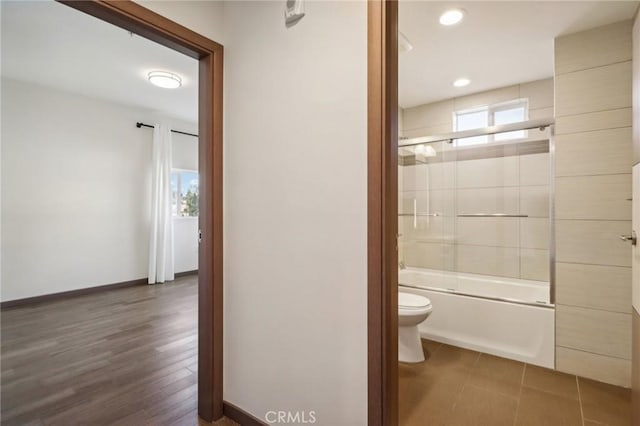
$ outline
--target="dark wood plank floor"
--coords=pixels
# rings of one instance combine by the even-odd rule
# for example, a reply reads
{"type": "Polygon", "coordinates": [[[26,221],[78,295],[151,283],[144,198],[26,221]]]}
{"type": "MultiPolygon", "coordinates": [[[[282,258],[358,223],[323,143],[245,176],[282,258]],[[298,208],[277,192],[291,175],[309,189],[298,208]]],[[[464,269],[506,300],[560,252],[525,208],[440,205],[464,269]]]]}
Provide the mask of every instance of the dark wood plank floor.
{"type": "MultiPolygon", "coordinates": [[[[197,409],[197,276],[188,276],[160,285],[123,288],[34,305],[6,309],[1,312],[1,406],[0,417],[2,425],[151,425],[192,426],[198,424],[197,409]]],[[[234,425],[229,419],[217,424],[234,425]]]]}

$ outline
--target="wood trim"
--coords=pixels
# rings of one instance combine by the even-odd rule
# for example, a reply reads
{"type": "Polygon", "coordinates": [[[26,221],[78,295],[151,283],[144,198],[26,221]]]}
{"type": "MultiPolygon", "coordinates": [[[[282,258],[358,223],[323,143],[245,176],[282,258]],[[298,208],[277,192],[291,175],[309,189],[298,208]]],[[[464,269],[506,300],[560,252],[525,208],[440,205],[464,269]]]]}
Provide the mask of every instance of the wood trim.
{"type": "Polygon", "coordinates": [[[194,58],[198,59],[211,53],[223,50],[223,46],[189,29],[130,0],[56,0],[64,4],[139,35],[194,58]]]}
{"type": "Polygon", "coordinates": [[[268,424],[256,417],[242,409],[224,400],[223,405],[223,411],[225,416],[230,419],[243,426],[267,426],[268,424]]]}
{"type": "Polygon", "coordinates": [[[30,297],[26,298],[0,302],[0,309],[6,309],[28,305],[35,305],[48,302],[100,292],[112,290],[121,288],[148,284],[148,278],[141,278],[122,282],[103,285],[67,291],[30,297]]]}
{"type": "Polygon", "coordinates": [[[198,415],[207,422],[217,420],[223,416],[222,392],[223,388],[223,266],[223,206],[222,157],[223,143],[222,138],[223,108],[223,46],[130,0],[57,0],[64,4],[149,39],[199,60],[199,133],[200,175],[201,182],[199,224],[202,234],[202,240],[199,251],[199,295],[198,308],[199,312],[198,339],[198,415]]]}
{"type": "Polygon", "coordinates": [[[398,1],[369,0],[368,5],[368,425],[373,426],[394,426],[398,424],[398,373],[397,236],[398,103],[397,96],[398,73],[397,68],[397,33],[398,1]]]}
{"type": "MultiPolygon", "coordinates": [[[[0,308],[5,309],[20,306],[43,303],[52,301],[62,299],[111,290],[138,285],[148,285],[148,277],[109,284],[108,284],[85,288],[31,297],[26,298],[0,302],[0,308]]],[[[174,274],[175,278],[179,278],[198,274],[198,270],[192,270],[174,274]]]]}
{"type": "Polygon", "coordinates": [[[198,275],[199,270],[189,270],[191,271],[187,271],[176,273],[174,275],[175,278],[179,278],[192,275],[198,275]]]}

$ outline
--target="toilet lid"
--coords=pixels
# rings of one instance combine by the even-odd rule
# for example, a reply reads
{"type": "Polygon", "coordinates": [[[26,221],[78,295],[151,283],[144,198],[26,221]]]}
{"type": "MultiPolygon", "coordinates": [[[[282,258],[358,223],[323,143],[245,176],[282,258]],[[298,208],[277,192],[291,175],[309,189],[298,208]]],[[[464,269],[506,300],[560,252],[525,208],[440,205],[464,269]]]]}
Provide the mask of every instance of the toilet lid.
{"type": "Polygon", "coordinates": [[[431,306],[431,302],[428,298],[421,296],[409,293],[399,292],[398,297],[398,303],[399,307],[406,308],[423,308],[431,306]]]}

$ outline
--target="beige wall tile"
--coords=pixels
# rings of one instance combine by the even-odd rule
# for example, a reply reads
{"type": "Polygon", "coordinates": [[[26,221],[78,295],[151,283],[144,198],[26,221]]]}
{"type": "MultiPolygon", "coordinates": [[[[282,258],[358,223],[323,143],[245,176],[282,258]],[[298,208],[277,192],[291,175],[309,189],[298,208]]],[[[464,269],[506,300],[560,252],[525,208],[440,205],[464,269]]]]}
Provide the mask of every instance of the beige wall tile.
{"type": "Polygon", "coordinates": [[[632,123],[632,108],[622,108],[611,110],[601,111],[590,113],[574,115],[570,115],[556,118],[556,135],[575,133],[618,128],[625,127],[631,127],[632,123]]]}
{"type": "Polygon", "coordinates": [[[550,266],[549,251],[547,250],[531,249],[520,248],[520,278],[525,279],[549,282],[550,276],[550,266]]]}
{"type": "MultiPolygon", "coordinates": [[[[547,107],[541,108],[529,109],[529,120],[535,120],[545,118],[553,118],[555,113],[554,111],[554,107],[547,107]]],[[[530,134],[530,138],[540,134],[537,132],[530,134]]]]}
{"type": "Polygon", "coordinates": [[[549,219],[547,218],[519,218],[520,243],[520,247],[524,248],[545,249],[545,250],[549,249],[550,228],[549,219]]]}
{"type": "Polygon", "coordinates": [[[619,235],[628,234],[631,228],[631,221],[556,220],[556,257],[558,262],[578,263],[617,266],[631,266],[631,248],[630,244],[619,239],[619,235]]]}
{"type": "MultiPolygon", "coordinates": [[[[403,130],[403,137],[409,138],[413,138],[427,136],[451,133],[452,131],[452,123],[447,123],[434,126],[417,128],[415,129],[403,130]]],[[[431,144],[435,149],[438,144],[431,144]]],[[[402,145],[404,141],[400,140],[399,144],[402,145]]]]}
{"type": "Polygon", "coordinates": [[[500,213],[519,214],[519,192],[518,187],[494,187],[490,188],[479,188],[457,189],[457,214],[488,213],[500,213]]]}
{"type": "Polygon", "coordinates": [[[556,299],[558,304],[577,306],[626,313],[631,313],[631,268],[606,266],[562,263],[556,263],[556,299]]]}
{"type": "Polygon", "coordinates": [[[403,242],[402,247],[404,255],[404,261],[406,266],[442,270],[454,270],[454,259],[455,247],[451,244],[436,243],[416,242],[403,242]]]}
{"type": "Polygon", "coordinates": [[[451,124],[454,110],[454,103],[452,99],[428,104],[410,108],[405,108],[403,118],[404,131],[418,128],[431,127],[444,124],[451,124]]]}
{"type": "Polygon", "coordinates": [[[454,111],[464,110],[493,104],[520,99],[519,85],[515,85],[487,91],[456,98],[454,98],[454,111]]]}
{"type": "Polygon", "coordinates": [[[443,162],[441,163],[421,164],[402,167],[402,190],[407,191],[414,191],[453,188],[455,183],[455,172],[456,166],[455,162],[443,162]]]}
{"type": "Polygon", "coordinates": [[[632,49],[632,39],[631,35],[632,21],[628,20],[560,37],[555,40],[555,63],[556,75],[631,60],[632,49]]]}
{"type": "MultiPolygon", "coordinates": [[[[634,164],[640,163],[640,115],[637,111],[640,111],[640,19],[636,18],[635,24],[633,27],[633,74],[633,96],[632,94],[633,110],[637,112],[633,115],[633,127],[634,159],[634,164]]],[[[638,374],[640,377],[640,369],[638,369],[638,374]]]]}
{"type": "Polygon", "coordinates": [[[429,190],[429,165],[425,164],[418,164],[420,165],[403,166],[400,168],[402,176],[402,187],[399,189],[403,191],[429,190]]]}
{"type": "Polygon", "coordinates": [[[631,106],[631,61],[570,73],[556,76],[556,102],[555,109],[557,117],[622,108],[631,106]]]}
{"type": "Polygon", "coordinates": [[[498,218],[482,217],[476,218],[458,217],[456,230],[457,238],[456,242],[459,244],[478,245],[498,247],[519,247],[518,218],[498,218]]]}
{"type": "Polygon", "coordinates": [[[612,220],[631,220],[631,210],[632,204],[630,200],[632,194],[631,189],[631,174],[584,176],[560,177],[556,178],[556,219],[589,219],[612,220]]]}
{"type": "Polygon", "coordinates": [[[455,231],[455,219],[451,217],[433,217],[429,218],[419,217],[415,220],[411,217],[400,217],[399,222],[399,232],[402,240],[406,242],[413,241],[436,243],[453,243],[455,231]]]}
{"type": "Polygon", "coordinates": [[[510,157],[490,158],[486,159],[462,161],[457,162],[457,188],[463,188],[493,187],[502,186],[517,186],[519,183],[519,162],[518,157],[512,156],[510,157]]]}
{"type": "Polygon", "coordinates": [[[529,111],[542,108],[553,108],[554,104],[554,78],[548,78],[521,84],[520,85],[520,98],[528,98],[529,111]]]}
{"type": "Polygon", "coordinates": [[[631,128],[622,128],[563,135],[556,136],[556,176],[571,176],[630,173],[632,160],[631,128]]]}
{"type": "Polygon", "coordinates": [[[549,217],[549,185],[542,185],[540,186],[524,186],[520,187],[520,207],[519,212],[522,214],[526,214],[530,217],[549,217]]]}
{"type": "Polygon", "coordinates": [[[556,347],[556,368],[560,371],[588,378],[619,386],[630,387],[631,369],[631,361],[605,356],[590,353],[561,347],[556,347]]]}
{"type": "Polygon", "coordinates": [[[631,315],[626,313],[620,313],[556,304],[556,344],[560,346],[610,356],[626,359],[631,359],[631,315]]]}
{"type": "Polygon", "coordinates": [[[548,185],[550,177],[550,159],[548,153],[539,153],[541,154],[523,155],[519,157],[520,167],[520,185],[548,185]]]}
{"type": "Polygon", "coordinates": [[[416,213],[436,213],[442,216],[455,216],[455,209],[454,194],[452,190],[445,190],[417,191],[403,191],[399,192],[401,199],[399,206],[399,212],[406,214],[414,214],[414,199],[415,205],[416,213]]]}
{"type": "Polygon", "coordinates": [[[462,272],[475,273],[494,276],[519,277],[519,265],[518,248],[491,247],[464,245],[457,245],[457,271],[462,272]]]}

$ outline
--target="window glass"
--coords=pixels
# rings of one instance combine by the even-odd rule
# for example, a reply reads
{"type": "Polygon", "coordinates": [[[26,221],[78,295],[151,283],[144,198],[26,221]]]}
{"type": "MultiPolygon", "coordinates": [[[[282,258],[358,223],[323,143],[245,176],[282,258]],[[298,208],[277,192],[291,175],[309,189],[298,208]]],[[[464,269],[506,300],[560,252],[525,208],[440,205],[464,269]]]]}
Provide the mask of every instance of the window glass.
{"type": "MultiPolygon", "coordinates": [[[[462,131],[483,128],[490,126],[508,124],[522,122],[527,120],[527,100],[518,100],[506,103],[489,105],[481,109],[462,111],[455,112],[454,131],[462,131]]],[[[460,139],[455,142],[457,147],[489,143],[497,141],[503,141],[521,138],[527,137],[527,130],[521,130],[510,132],[491,135],[484,135],[460,139]]]]}
{"type": "MultiPolygon", "coordinates": [[[[456,131],[461,131],[482,128],[489,126],[489,118],[488,109],[461,113],[456,113],[456,131]]],[[[456,146],[464,146],[487,143],[489,137],[485,136],[477,136],[475,137],[465,138],[457,140],[456,146]]]]}
{"type": "Polygon", "coordinates": [[[172,212],[174,216],[183,217],[197,217],[199,208],[199,177],[197,172],[193,171],[173,171],[171,176],[172,198],[172,212]]]}
{"type": "MultiPolygon", "coordinates": [[[[498,125],[522,122],[526,120],[526,112],[524,106],[520,106],[515,108],[499,110],[495,111],[494,116],[494,124],[498,125]]],[[[495,140],[507,140],[527,137],[524,130],[504,133],[494,135],[495,140]]]]}

